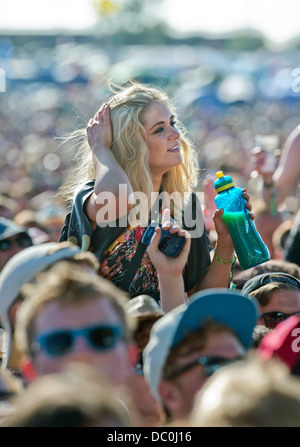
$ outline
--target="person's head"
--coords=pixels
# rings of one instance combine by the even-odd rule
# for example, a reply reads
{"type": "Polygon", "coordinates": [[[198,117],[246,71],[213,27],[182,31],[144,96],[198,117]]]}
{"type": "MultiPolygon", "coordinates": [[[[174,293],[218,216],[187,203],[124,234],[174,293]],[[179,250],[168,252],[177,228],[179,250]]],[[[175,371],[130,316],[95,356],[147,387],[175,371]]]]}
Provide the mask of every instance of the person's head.
{"type": "Polygon", "coordinates": [[[293,223],[293,219],[288,219],[290,220],[284,220],[276,229],[273,233],[272,240],[274,248],[274,255],[275,259],[284,259],[284,254],[285,246],[291,230],[293,223]]]}
{"type": "MultiPolygon", "coordinates": [[[[110,281],[67,262],[53,265],[45,272],[38,274],[35,284],[28,284],[23,287],[25,299],[17,311],[15,332],[16,342],[24,357],[24,365],[29,365],[37,376],[45,375],[62,370],[70,362],[78,361],[93,365],[116,385],[125,385],[131,370],[131,351],[132,331],[134,327],[134,322],[126,312],[127,295],[110,281]]],[[[30,369],[24,368],[24,374],[30,369]]]]}
{"type": "Polygon", "coordinates": [[[258,324],[263,324],[267,327],[272,329],[279,323],[293,314],[300,314],[300,280],[292,275],[281,272],[273,272],[254,276],[245,283],[242,289],[242,294],[249,296],[250,298],[254,297],[258,301],[259,305],[258,324]]]}
{"type": "Polygon", "coordinates": [[[270,259],[270,260],[249,269],[238,272],[234,275],[233,281],[237,289],[242,289],[245,283],[249,280],[255,276],[265,273],[278,272],[286,273],[296,277],[296,278],[300,279],[300,266],[295,263],[290,262],[280,259],[270,259]]]}
{"type": "Polygon", "coordinates": [[[257,351],[250,353],[246,359],[227,366],[216,373],[197,394],[194,407],[189,418],[189,426],[194,427],[299,427],[300,411],[300,393],[299,380],[291,376],[286,366],[280,361],[274,358],[266,361],[259,358],[257,351]]]}
{"type": "Polygon", "coordinates": [[[131,424],[128,410],[117,394],[112,384],[103,378],[90,366],[77,363],[71,365],[60,372],[47,375],[38,379],[27,386],[23,392],[10,399],[12,410],[3,420],[1,426],[6,427],[129,427],[131,424]]]}
{"type": "Polygon", "coordinates": [[[143,351],[149,340],[151,329],[154,323],[165,314],[157,302],[150,295],[140,295],[129,300],[126,307],[128,314],[132,316],[136,322],[136,327],[133,336],[135,342],[137,346],[138,352],[137,361],[131,376],[130,385],[130,393],[134,408],[137,414],[137,423],[141,426],[157,426],[163,421],[163,411],[160,404],[150,391],[149,386],[143,374],[143,351]]]}
{"type": "Polygon", "coordinates": [[[158,319],[165,314],[165,313],[155,299],[148,295],[140,295],[130,299],[126,305],[126,309],[129,315],[136,320],[136,327],[133,336],[136,343],[140,352],[144,349],[149,340],[150,332],[153,325],[158,319]]]}
{"type": "Polygon", "coordinates": [[[53,202],[49,202],[36,211],[36,219],[39,225],[45,228],[50,241],[54,241],[55,242],[59,240],[60,233],[65,221],[66,213],[65,209],[61,206],[60,206],[53,202]]]}
{"type": "Polygon", "coordinates": [[[252,340],[252,348],[256,349],[260,344],[265,335],[269,333],[273,329],[268,328],[264,325],[259,324],[257,325],[256,325],[253,331],[252,340]]]}
{"type": "Polygon", "coordinates": [[[0,194],[0,216],[11,220],[14,220],[14,216],[18,213],[18,208],[19,208],[17,200],[14,199],[4,194],[0,194]]]}
{"type": "Polygon", "coordinates": [[[9,260],[11,258],[19,252],[25,248],[33,245],[33,242],[25,227],[22,227],[16,224],[11,220],[0,216],[0,272],[9,260]]]}
{"type": "Polygon", "coordinates": [[[300,349],[299,345],[300,339],[300,315],[292,315],[278,324],[275,328],[265,335],[259,344],[257,350],[259,357],[266,361],[267,361],[271,358],[277,358],[287,365],[292,375],[300,377],[300,349]]]}
{"type": "Polygon", "coordinates": [[[0,316],[1,322],[5,331],[5,347],[2,362],[2,368],[18,368],[19,356],[16,351],[13,339],[16,312],[20,304],[23,300],[21,289],[24,284],[34,281],[35,277],[38,273],[63,260],[68,260],[84,267],[89,268],[93,271],[97,271],[99,266],[98,261],[92,253],[88,252],[81,252],[80,248],[70,242],[49,242],[24,248],[21,252],[16,254],[9,260],[0,274],[0,316]]]}
{"type": "Polygon", "coordinates": [[[169,420],[179,419],[184,417],[191,411],[196,393],[204,384],[210,375],[221,366],[245,356],[252,343],[252,334],[257,318],[257,309],[255,303],[238,292],[227,289],[210,289],[193,295],[188,302],[176,308],[169,312],[153,325],[149,342],[144,351],[144,373],[154,395],[163,405],[169,420]]]}
{"type": "MultiPolygon", "coordinates": [[[[122,86],[109,86],[113,93],[107,101],[110,107],[110,112],[113,135],[113,140],[111,149],[116,159],[127,175],[134,191],[146,193],[149,201],[153,186],[152,182],[154,177],[163,175],[161,188],[170,194],[175,191],[179,192],[183,196],[184,192],[191,191],[198,183],[198,163],[196,150],[186,136],[186,131],[184,127],[178,120],[174,106],[164,91],[157,87],[134,81],[130,81],[122,86]]],[[[73,134],[86,142],[77,151],[77,182],[82,182],[95,177],[92,154],[87,142],[85,128],[73,134]]],[[[71,183],[67,182],[68,187],[60,189],[63,193],[68,191],[72,197],[76,185],[70,188],[71,183]]]]}

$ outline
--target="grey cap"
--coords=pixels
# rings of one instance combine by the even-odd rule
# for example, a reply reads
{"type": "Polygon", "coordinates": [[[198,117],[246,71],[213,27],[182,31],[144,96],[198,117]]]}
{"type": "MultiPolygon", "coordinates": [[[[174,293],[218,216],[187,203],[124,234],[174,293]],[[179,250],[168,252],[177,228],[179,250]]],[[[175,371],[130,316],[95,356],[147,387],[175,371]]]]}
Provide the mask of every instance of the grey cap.
{"type": "Polygon", "coordinates": [[[257,275],[247,280],[242,289],[242,295],[248,295],[252,292],[258,289],[267,284],[274,283],[274,282],[279,283],[283,283],[291,285],[296,288],[300,289],[300,280],[292,275],[280,271],[278,272],[269,272],[257,275]]]}
{"type": "Polygon", "coordinates": [[[27,230],[25,227],[17,225],[12,220],[4,218],[5,217],[0,217],[0,240],[4,240],[12,236],[19,234],[24,233],[28,234],[27,230]]]}
{"type": "Polygon", "coordinates": [[[2,362],[2,369],[7,367],[11,349],[12,329],[9,314],[9,310],[11,306],[17,298],[23,285],[31,281],[35,275],[56,262],[63,259],[72,258],[82,250],[79,247],[69,242],[51,242],[38,245],[34,245],[24,249],[12,257],[6,264],[0,274],[0,315],[2,326],[6,333],[6,346],[2,362]]]}
{"type": "Polygon", "coordinates": [[[135,318],[141,320],[149,318],[156,318],[160,317],[165,314],[165,313],[159,305],[155,300],[155,299],[148,295],[143,294],[130,299],[126,304],[127,312],[135,318]]]}

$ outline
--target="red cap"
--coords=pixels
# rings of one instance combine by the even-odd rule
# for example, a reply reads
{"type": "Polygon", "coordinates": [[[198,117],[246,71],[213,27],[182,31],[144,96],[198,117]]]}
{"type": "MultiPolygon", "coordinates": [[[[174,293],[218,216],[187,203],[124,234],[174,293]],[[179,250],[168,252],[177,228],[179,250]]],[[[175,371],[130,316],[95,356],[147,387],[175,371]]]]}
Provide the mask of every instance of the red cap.
{"type": "Polygon", "coordinates": [[[259,356],[265,360],[269,359],[272,357],[279,357],[289,368],[292,373],[299,361],[300,363],[300,316],[293,315],[280,323],[270,332],[265,335],[257,348],[259,356]]]}

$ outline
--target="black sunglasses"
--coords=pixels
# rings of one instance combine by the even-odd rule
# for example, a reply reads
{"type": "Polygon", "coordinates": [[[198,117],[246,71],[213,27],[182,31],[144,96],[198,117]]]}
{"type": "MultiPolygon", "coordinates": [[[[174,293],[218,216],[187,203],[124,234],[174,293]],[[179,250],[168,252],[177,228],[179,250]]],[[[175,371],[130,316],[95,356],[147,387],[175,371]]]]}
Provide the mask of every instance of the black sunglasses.
{"type": "Polygon", "coordinates": [[[0,250],[2,251],[6,251],[10,249],[11,249],[14,244],[18,246],[20,248],[26,248],[33,245],[31,238],[28,235],[24,234],[19,234],[14,238],[1,240],[0,243],[0,250]]]}
{"type": "Polygon", "coordinates": [[[263,318],[265,326],[271,329],[275,328],[278,324],[293,315],[300,315],[300,311],[288,314],[286,313],[275,311],[271,311],[273,312],[267,312],[258,314],[258,318],[263,318]]]}
{"type": "Polygon", "coordinates": [[[63,329],[40,335],[35,341],[32,346],[32,352],[36,353],[40,351],[40,349],[44,349],[47,354],[51,356],[62,356],[71,352],[74,342],[77,337],[82,336],[87,340],[91,348],[97,351],[103,351],[112,349],[116,346],[117,342],[123,338],[123,334],[121,329],[119,326],[107,325],[98,325],[96,326],[92,326],[75,329],[63,329]]]}
{"type": "Polygon", "coordinates": [[[205,376],[209,377],[213,375],[216,371],[222,367],[230,364],[234,362],[243,358],[244,357],[228,358],[208,356],[203,356],[171,372],[165,376],[166,381],[167,380],[173,379],[179,376],[185,372],[193,368],[198,365],[202,365],[205,376]]]}

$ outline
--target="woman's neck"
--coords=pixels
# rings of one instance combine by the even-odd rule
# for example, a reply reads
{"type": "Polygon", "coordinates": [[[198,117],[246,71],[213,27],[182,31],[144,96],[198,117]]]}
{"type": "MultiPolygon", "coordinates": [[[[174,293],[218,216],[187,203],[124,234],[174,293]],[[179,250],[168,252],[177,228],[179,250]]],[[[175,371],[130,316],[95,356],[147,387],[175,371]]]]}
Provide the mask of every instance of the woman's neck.
{"type": "Polygon", "coordinates": [[[157,176],[153,176],[152,174],[153,193],[154,192],[155,192],[159,193],[161,188],[162,179],[162,175],[157,176]]]}

